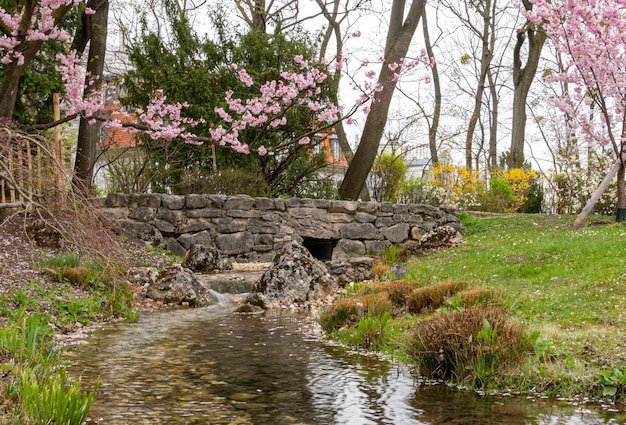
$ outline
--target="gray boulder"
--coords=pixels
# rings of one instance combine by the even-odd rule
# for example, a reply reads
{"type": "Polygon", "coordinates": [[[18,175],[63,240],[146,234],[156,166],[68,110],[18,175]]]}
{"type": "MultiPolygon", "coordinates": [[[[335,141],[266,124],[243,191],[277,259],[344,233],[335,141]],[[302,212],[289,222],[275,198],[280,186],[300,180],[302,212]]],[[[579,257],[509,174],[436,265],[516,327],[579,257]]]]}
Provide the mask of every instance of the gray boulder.
{"type": "Polygon", "coordinates": [[[270,308],[282,305],[298,304],[322,298],[336,288],[336,283],[329,274],[323,263],[313,257],[307,249],[295,242],[290,242],[285,245],[276,255],[270,269],[265,272],[247,299],[248,303],[265,308],[270,308]]]}
{"type": "Polygon", "coordinates": [[[421,249],[428,250],[434,250],[454,247],[464,243],[464,239],[460,233],[456,229],[451,226],[445,225],[447,226],[440,226],[425,234],[419,239],[421,249]]]}
{"type": "Polygon", "coordinates": [[[366,256],[360,256],[358,257],[352,257],[334,260],[327,265],[330,272],[340,286],[345,286],[345,284],[352,282],[360,282],[372,279],[372,270],[374,263],[374,259],[366,256]]]}
{"type": "Polygon", "coordinates": [[[157,279],[159,274],[158,270],[154,267],[130,267],[126,273],[126,277],[131,283],[138,284],[143,286],[147,286],[155,283],[157,279]]]}
{"type": "Polygon", "coordinates": [[[203,244],[197,244],[191,246],[183,260],[182,266],[195,272],[204,273],[210,273],[232,269],[232,264],[229,258],[220,253],[218,249],[212,246],[208,246],[203,244]]]}
{"type": "Polygon", "coordinates": [[[146,294],[151,299],[165,303],[179,305],[188,305],[194,307],[200,307],[213,304],[218,301],[208,290],[203,287],[193,273],[179,265],[175,265],[167,268],[160,272],[156,280],[147,287],[146,294]]]}

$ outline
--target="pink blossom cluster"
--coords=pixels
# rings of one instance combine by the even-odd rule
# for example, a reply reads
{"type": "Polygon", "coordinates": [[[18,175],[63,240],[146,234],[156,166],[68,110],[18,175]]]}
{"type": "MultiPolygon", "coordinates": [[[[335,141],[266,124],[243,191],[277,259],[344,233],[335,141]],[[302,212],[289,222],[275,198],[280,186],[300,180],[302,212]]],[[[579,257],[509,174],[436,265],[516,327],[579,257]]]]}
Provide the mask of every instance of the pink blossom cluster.
{"type": "Polygon", "coordinates": [[[69,35],[66,31],[59,27],[54,16],[54,11],[63,6],[73,7],[78,5],[82,0],[41,0],[33,5],[28,11],[26,4],[12,14],[0,7],[0,20],[5,30],[0,38],[0,62],[6,65],[14,62],[20,66],[24,64],[23,48],[28,42],[54,40],[64,41],[68,39],[69,35]],[[20,33],[20,27],[27,29],[24,34],[20,33]],[[29,22],[22,22],[29,19],[29,22]]]}
{"type": "Polygon", "coordinates": [[[622,135],[626,106],[626,0],[590,0],[586,1],[572,0],[532,0],[533,10],[524,14],[535,25],[540,25],[549,37],[554,45],[566,58],[564,70],[554,76],[553,80],[560,82],[567,82],[571,89],[563,96],[553,99],[554,105],[575,119],[576,127],[591,140],[604,144],[611,140],[615,141],[622,135]],[[590,108],[596,108],[600,113],[592,114],[590,108]]]}
{"type": "MultiPolygon", "coordinates": [[[[57,59],[59,63],[56,68],[60,75],[63,81],[69,106],[66,112],[68,115],[81,114],[87,118],[92,117],[103,108],[103,104],[100,93],[94,93],[93,95],[85,97],[84,92],[86,79],[84,70],[79,66],[80,60],[76,52],[71,50],[69,54],[58,54],[57,59]]],[[[95,83],[96,79],[88,75],[87,84],[91,85],[95,83]]]]}
{"type": "Polygon", "coordinates": [[[205,121],[197,120],[181,116],[182,109],[189,106],[186,102],[182,103],[168,104],[162,90],[157,90],[152,100],[147,106],[145,111],[138,111],[139,115],[139,120],[149,128],[145,131],[151,138],[156,140],[161,139],[168,141],[179,138],[191,143],[198,143],[195,136],[187,131],[188,128],[195,126],[205,121]]]}
{"type": "MultiPolygon", "coordinates": [[[[300,72],[291,72],[285,71],[280,73],[280,79],[268,81],[258,86],[259,94],[245,99],[235,97],[232,89],[226,93],[227,108],[214,108],[225,125],[221,124],[210,130],[211,140],[222,146],[227,146],[240,153],[250,153],[251,147],[239,140],[240,133],[247,128],[276,129],[287,125],[287,114],[291,109],[299,107],[305,108],[313,113],[316,121],[320,127],[339,120],[341,108],[331,102],[321,102],[315,99],[321,92],[321,85],[328,77],[321,67],[313,66],[299,54],[293,59],[300,72]]],[[[240,69],[234,64],[229,67],[231,71],[236,71],[239,79],[245,86],[250,87],[257,85],[244,69],[240,69]]],[[[270,153],[266,147],[261,146],[255,149],[259,155],[264,155],[270,153]]],[[[306,144],[310,143],[310,138],[302,136],[295,139],[301,144],[306,144]]]]}

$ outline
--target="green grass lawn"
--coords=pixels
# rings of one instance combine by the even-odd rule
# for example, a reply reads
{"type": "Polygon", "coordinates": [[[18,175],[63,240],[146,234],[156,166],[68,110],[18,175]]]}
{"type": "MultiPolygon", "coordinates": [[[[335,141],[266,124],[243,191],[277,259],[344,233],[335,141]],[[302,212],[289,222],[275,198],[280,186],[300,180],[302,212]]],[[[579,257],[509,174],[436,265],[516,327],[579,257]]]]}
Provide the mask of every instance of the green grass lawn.
{"type": "Polygon", "coordinates": [[[610,217],[592,217],[584,228],[576,229],[572,227],[574,217],[559,217],[543,215],[517,215],[483,216],[463,215],[461,221],[467,226],[466,243],[457,248],[425,256],[413,257],[406,266],[408,276],[433,283],[445,280],[459,280],[479,286],[499,290],[510,312],[531,331],[537,330],[557,348],[588,360],[623,367],[626,363],[626,314],[626,227],[610,217]]]}
{"type": "MultiPolygon", "coordinates": [[[[393,270],[405,269],[406,273],[386,273],[379,282],[357,285],[322,314],[320,322],[330,337],[349,345],[382,351],[404,361],[417,361],[418,370],[422,356],[437,351],[440,346],[416,349],[415,344],[430,328],[433,340],[456,338],[459,349],[469,351],[450,354],[455,359],[465,355],[470,363],[451,375],[458,384],[498,390],[536,391],[555,396],[626,400],[626,225],[615,222],[614,217],[590,217],[582,228],[573,228],[574,216],[530,215],[484,215],[462,214],[460,220],[468,228],[464,235],[466,242],[455,248],[410,257],[393,270]],[[525,358],[508,364],[507,368],[498,368],[497,363],[481,364],[492,354],[499,336],[495,330],[492,342],[485,344],[484,334],[468,334],[449,318],[447,328],[437,327],[447,319],[442,315],[472,307],[463,303],[463,292],[447,299],[442,308],[437,306],[421,311],[411,311],[411,303],[422,289],[436,294],[449,281],[460,282],[464,288],[478,290],[487,295],[494,294],[497,305],[503,307],[517,324],[521,324],[530,348],[525,358]],[[483,349],[487,357],[471,360],[471,351],[483,349]],[[376,311],[392,313],[383,323],[376,311]],[[399,278],[408,281],[408,289],[393,279],[399,278]],[[393,297],[406,303],[390,303],[393,297]]],[[[383,257],[383,262],[390,265],[389,258],[383,257]]]]}

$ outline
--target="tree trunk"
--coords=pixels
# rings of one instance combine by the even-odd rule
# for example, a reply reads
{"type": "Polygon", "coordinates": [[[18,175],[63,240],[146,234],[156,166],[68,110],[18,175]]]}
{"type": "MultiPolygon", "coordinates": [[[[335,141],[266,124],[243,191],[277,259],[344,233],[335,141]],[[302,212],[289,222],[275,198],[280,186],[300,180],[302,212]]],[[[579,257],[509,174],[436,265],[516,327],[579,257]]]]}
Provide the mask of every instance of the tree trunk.
{"type": "MultiPolygon", "coordinates": [[[[337,0],[332,3],[332,10],[327,9],[328,4],[321,0],[316,0],[316,2],[328,22],[328,26],[323,37],[319,53],[319,59],[321,63],[325,58],[330,41],[334,34],[337,52],[337,59],[340,59],[343,49],[343,40],[340,22],[348,16],[346,14],[340,15],[339,10],[340,1],[337,0]]],[[[347,135],[342,121],[339,121],[335,126],[338,143],[349,166],[353,158],[354,154],[349,143],[347,135]]],[[[339,100],[338,95],[341,72],[339,69],[332,77],[330,84],[330,99],[335,105],[339,105],[339,100]]],[[[368,201],[371,199],[367,186],[364,186],[360,196],[361,200],[368,201]]]]}
{"type": "Polygon", "coordinates": [[[474,108],[469,123],[465,143],[465,166],[468,171],[472,172],[472,161],[473,157],[472,152],[473,142],[476,126],[480,117],[481,110],[483,103],[483,98],[487,73],[493,57],[489,44],[491,28],[490,27],[490,19],[491,11],[490,2],[487,2],[482,12],[483,24],[483,28],[481,36],[482,40],[482,49],[480,65],[480,72],[475,97],[474,108]]]}
{"type": "MultiPolygon", "coordinates": [[[[527,117],[526,110],[526,102],[531,85],[537,71],[539,61],[542,48],[546,39],[546,33],[527,20],[524,27],[518,31],[517,42],[514,51],[514,60],[513,73],[514,91],[511,142],[509,161],[509,168],[521,168],[524,163],[524,153],[525,131],[527,117]],[[527,37],[528,41],[528,48],[526,66],[522,68],[521,50],[527,37]]],[[[524,7],[528,10],[532,10],[532,5],[529,0],[523,0],[524,7]]]]}
{"type": "Polygon", "coordinates": [[[390,104],[398,81],[393,81],[394,72],[387,65],[394,63],[400,63],[407,53],[418,24],[424,10],[426,0],[413,0],[403,23],[401,22],[401,30],[397,32],[398,18],[404,16],[405,0],[393,0],[391,17],[397,20],[390,21],[390,28],[386,44],[388,48],[385,53],[385,61],[382,66],[377,83],[384,85],[384,89],[376,94],[364,126],[359,145],[339,189],[339,194],[342,199],[357,199],[364,186],[369,172],[374,162],[387,120],[390,104]]]}
{"type": "Polygon", "coordinates": [[[625,170],[623,162],[621,166],[618,170],[617,175],[617,196],[618,194],[617,203],[617,208],[622,209],[626,208],[626,203],[625,188],[626,190],[625,181],[625,170]]]}
{"type": "Polygon", "coordinates": [[[495,169],[497,166],[497,147],[498,119],[498,113],[499,101],[494,79],[491,70],[488,73],[488,79],[492,102],[491,109],[490,131],[489,142],[488,165],[489,169],[495,169]]]}
{"type": "MultiPolygon", "coordinates": [[[[437,137],[439,121],[440,122],[442,97],[441,90],[441,85],[438,71],[437,62],[435,61],[431,71],[432,71],[432,79],[434,88],[435,100],[432,122],[429,128],[429,146],[431,158],[431,164],[436,165],[439,161],[438,156],[437,137]]],[[[423,14],[422,19],[423,32],[426,50],[429,57],[435,58],[428,28],[426,14],[423,14]]]]}
{"type": "Polygon", "coordinates": [[[588,201],[576,219],[574,223],[574,227],[580,227],[585,219],[591,211],[604,192],[608,187],[613,180],[613,179],[621,168],[623,169],[624,155],[623,153],[615,162],[609,170],[607,174],[601,183],[592,196],[588,201]]]}
{"type": "MultiPolygon", "coordinates": [[[[95,14],[88,20],[90,28],[89,33],[90,39],[85,90],[84,96],[88,97],[101,91],[102,87],[107,35],[107,27],[109,4],[108,0],[101,2],[95,14]],[[89,80],[90,76],[96,78],[95,83],[90,85],[89,80]]],[[[90,192],[100,134],[101,125],[99,121],[91,123],[89,118],[81,117],[79,125],[79,130],[75,163],[73,185],[78,191],[86,194],[90,192]]]]}

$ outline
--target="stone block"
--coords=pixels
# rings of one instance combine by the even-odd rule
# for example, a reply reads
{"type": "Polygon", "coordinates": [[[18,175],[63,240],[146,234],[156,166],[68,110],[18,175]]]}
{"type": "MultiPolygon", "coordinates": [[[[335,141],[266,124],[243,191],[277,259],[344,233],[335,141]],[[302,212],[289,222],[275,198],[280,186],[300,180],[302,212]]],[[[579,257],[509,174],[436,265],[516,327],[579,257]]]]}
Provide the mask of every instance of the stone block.
{"type": "Polygon", "coordinates": [[[182,223],[185,218],[183,211],[179,210],[173,210],[161,208],[157,210],[156,218],[164,220],[176,225],[182,223]]]}
{"type": "Polygon", "coordinates": [[[154,224],[157,229],[164,234],[171,234],[175,233],[176,229],[176,227],[171,223],[167,221],[161,220],[156,220],[154,224]]]}
{"type": "Polygon", "coordinates": [[[393,218],[393,216],[386,216],[384,217],[378,217],[375,222],[375,226],[378,228],[384,228],[389,227],[395,224],[396,224],[393,218]]]}
{"type": "Polygon", "coordinates": [[[273,199],[269,198],[255,198],[254,200],[253,207],[254,209],[267,211],[268,210],[272,210],[275,208],[275,204],[273,199]]]}
{"type": "Polygon", "coordinates": [[[433,206],[422,204],[412,204],[409,212],[413,214],[417,214],[426,217],[426,216],[434,218],[438,218],[442,216],[443,212],[439,209],[433,206]]]}
{"type": "Polygon", "coordinates": [[[249,210],[245,210],[235,209],[233,210],[227,210],[226,213],[229,216],[235,218],[253,218],[258,217],[262,214],[261,211],[253,210],[254,209],[249,210]]]}
{"type": "Polygon", "coordinates": [[[266,234],[256,234],[254,238],[254,244],[257,245],[273,245],[274,241],[274,237],[272,235],[266,234]]]}
{"type": "Polygon", "coordinates": [[[205,230],[193,234],[187,233],[182,235],[177,238],[177,240],[185,249],[189,249],[193,245],[200,244],[209,247],[215,246],[210,230],[205,230]]]}
{"type": "Polygon", "coordinates": [[[254,234],[275,234],[279,232],[280,226],[271,222],[263,221],[256,219],[252,219],[248,221],[245,229],[254,234]]]}
{"type": "Polygon", "coordinates": [[[304,198],[305,199],[301,199],[300,202],[299,207],[302,208],[312,208],[316,209],[320,207],[317,206],[316,200],[312,199],[304,198]]]}
{"type": "Polygon", "coordinates": [[[224,204],[224,208],[228,210],[242,210],[247,211],[253,209],[255,204],[255,199],[249,196],[245,195],[239,195],[228,198],[224,204]]]}
{"type": "Polygon", "coordinates": [[[225,203],[228,198],[228,196],[224,195],[208,195],[207,198],[208,202],[208,206],[209,206],[213,208],[223,208],[225,203]]]}
{"type": "Polygon", "coordinates": [[[129,205],[128,205],[130,209],[146,206],[148,200],[149,194],[137,193],[135,194],[130,194],[129,197],[129,205]]]}
{"type": "Polygon", "coordinates": [[[371,241],[365,241],[366,253],[369,255],[377,255],[381,253],[385,249],[392,245],[390,241],[386,240],[375,240],[371,241]]]}
{"type": "Polygon", "coordinates": [[[375,215],[363,212],[357,212],[354,216],[354,220],[360,223],[373,223],[377,220],[377,216],[375,215]]]}
{"type": "Polygon", "coordinates": [[[286,208],[295,208],[300,206],[300,202],[301,202],[300,198],[289,198],[284,200],[284,204],[286,208]]]}
{"type": "Polygon", "coordinates": [[[161,204],[164,208],[172,210],[181,210],[185,205],[185,197],[181,195],[174,195],[162,194],[161,197],[161,204]]]}
{"type": "Polygon", "coordinates": [[[369,223],[347,223],[339,226],[339,231],[341,238],[346,239],[378,239],[377,229],[373,224],[369,223]]]}
{"type": "Polygon", "coordinates": [[[392,207],[393,213],[396,214],[408,214],[409,210],[409,205],[407,204],[393,204],[392,207]]]}
{"type": "Polygon", "coordinates": [[[350,256],[358,256],[365,255],[366,251],[366,247],[364,243],[360,241],[353,240],[347,239],[342,239],[338,241],[336,248],[341,250],[350,256]]]}
{"type": "Polygon", "coordinates": [[[419,224],[418,227],[424,230],[426,233],[431,232],[437,227],[438,227],[437,223],[433,221],[426,221],[424,222],[419,224]]]}
{"type": "Polygon", "coordinates": [[[280,215],[276,213],[272,212],[266,212],[259,217],[261,221],[262,220],[267,222],[278,223],[282,222],[282,219],[280,215]]]}
{"type": "Polygon", "coordinates": [[[193,233],[206,230],[212,227],[211,223],[201,219],[189,219],[188,222],[179,226],[178,231],[181,233],[193,233]]]}
{"type": "Polygon", "coordinates": [[[329,213],[327,217],[328,222],[333,223],[348,223],[353,221],[354,217],[353,215],[345,213],[329,213]]]}
{"type": "Polygon", "coordinates": [[[177,255],[178,256],[183,257],[187,254],[187,250],[175,239],[173,238],[169,238],[166,243],[166,249],[171,252],[177,255]]]}
{"type": "Polygon", "coordinates": [[[190,194],[185,196],[185,205],[188,210],[192,209],[196,209],[205,208],[209,202],[206,196],[198,194],[190,194]]]}
{"type": "Polygon", "coordinates": [[[148,197],[146,206],[150,207],[151,208],[159,208],[161,205],[161,194],[149,194],[148,197]]]}
{"type": "Polygon", "coordinates": [[[237,232],[237,233],[217,235],[216,241],[218,249],[223,253],[227,255],[235,255],[247,253],[253,250],[254,246],[254,236],[249,232],[237,232]]]}
{"type": "Polygon", "coordinates": [[[274,202],[275,206],[275,210],[280,212],[284,212],[286,209],[285,199],[275,199],[274,202]]]}
{"type": "Polygon", "coordinates": [[[356,212],[358,206],[358,202],[352,201],[333,200],[328,210],[331,213],[352,213],[356,212]]]}
{"type": "Polygon", "coordinates": [[[223,216],[223,210],[219,209],[211,208],[202,208],[200,209],[187,210],[186,215],[190,218],[219,218],[223,216]]]}
{"type": "Polygon", "coordinates": [[[127,237],[134,239],[138,239],[144,241],[161,243],[162,239],[162,235],[160,231],[152,226],[148,223],[131,220],[123,220],[121,223],[122,230],[127,237]]]}
{"type": "Polygon", "coordinates": [[[297,207],[295,208],[288,208],[287,213],[292,217],[298,218],[309,217],[320,216],[320,210],[312,207],[297,207]]]}
{"type": "Polygon", "coordinates": [[[392,204],[388,202],[383,202],[379,203],[379,211],[382,213],[393,213],[393,204],[392,204]]]}
{"type": "Polygon", "coordinates": [[[254,247],[253,248],[255,252],[260,253],[264,253],[269,252],[273,250],[273,245],[265,245],[259,244],[261,245],[254,245],[254,247]]]}
{"type": "Polygon", "coordinates": [[[152,208],[144,206],[141,206],[130,212],[129,218],[140,221],[145,222],[151,221],[155,218],[156,210],[152,208]]]}
{"type": "Polygon", "coordinates": [[[389,227],[381,230],[382,234],[384,235],[386,239],[393,243],[400,243],[408,239],[409,235],[410,225],[407,223],[399,223],[389,227]]]}
{"type": "Polygon", "coordinates": [[[234,219],[230,217],[225,217],[217,221],[216,230],[218,233],[222,233],[227,234],[240,232],[245,231],[247,226],[248,220],[242,219],[234,219]]]}
{"type": "Polygon", "coordinates": [[[128,207],[129,203],[129,195],[125,194],[112,194],[107,195],[105,202],[105,206],[111,208],[128,207]]]}
{"type": "Polygon", "coordinates": [[[314,202],[314,206],[319,209],[329,210],[332,200],[320,199],[316,199],[314,202]]]}
{"type": "Polygon", "coordinates": [[[379,209],[379,204],[375,202],[359,202],[358,204],[357,211],[375,215],[378,213],[379,209]]]}

